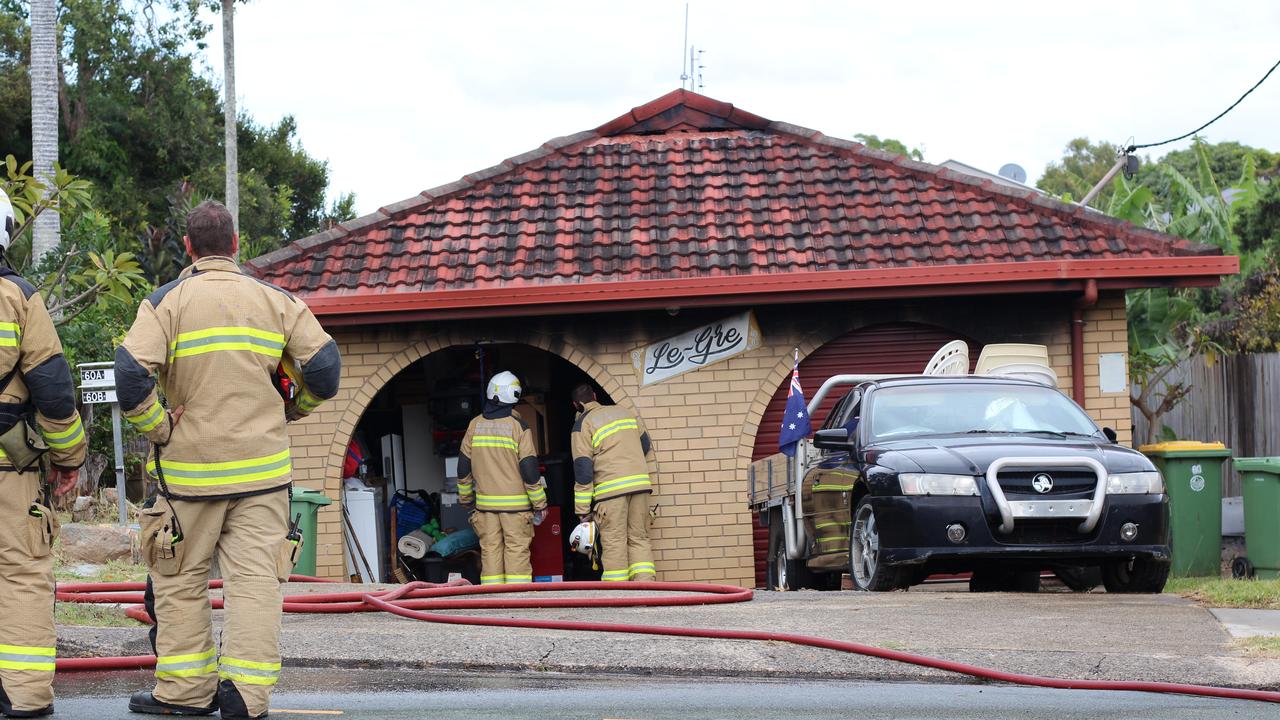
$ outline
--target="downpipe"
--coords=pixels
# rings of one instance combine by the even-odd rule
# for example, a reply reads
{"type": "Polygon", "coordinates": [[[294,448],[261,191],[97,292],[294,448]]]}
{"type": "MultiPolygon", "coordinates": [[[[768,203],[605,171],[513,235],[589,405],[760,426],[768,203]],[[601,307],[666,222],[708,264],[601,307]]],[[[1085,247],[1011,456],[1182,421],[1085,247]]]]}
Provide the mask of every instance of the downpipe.
{"type": "MultiPolygon", "coordinates": [[[[736,586],[677,582],[574,582],[471,586],[465,580],[441,585],[415,582],[380,592],[349,592],[285,596],[282,610],[294,613],[344,613],[381,611],[409,619],[442,624],[630,634],[776,642],[834,650],[952,672],[991,681],[1046,688],[1146,692],[1280,703],[1280,692],[1161,682],[1068,679],[1013,673],[864,644],[798,634],[751,630],[715,629],[498,616],[475,616],[444,614],[441,610],[497,610],[561,608],[685,606],[747,602],[753,598],[753,591],[736,586]],[[547,598],[548,593],[586,591],[665,592],[661,595],[547,598]],[[531,594],[537,597],[492,597],[514,593],[531,594]]],[[[64,602],[103,603],[142,602],[146,583],[82,583],[58,587],[57,600],[64,602]]],[[[142,668],[155,666],[154,655],[98,658],[59,658],[56,665],[59,672],[142,668]]],[[[127,615],[152,622],[140,606],[128,608],[127,615]]],[[[328,582],[304,576],[291,576],[293,582],[328,582]]],[[[221,607],[221,600],[214,600],[214,608],[221,607]]],[[[211,581],[210,587],[220,586],[220,581],[211,581]]]]}

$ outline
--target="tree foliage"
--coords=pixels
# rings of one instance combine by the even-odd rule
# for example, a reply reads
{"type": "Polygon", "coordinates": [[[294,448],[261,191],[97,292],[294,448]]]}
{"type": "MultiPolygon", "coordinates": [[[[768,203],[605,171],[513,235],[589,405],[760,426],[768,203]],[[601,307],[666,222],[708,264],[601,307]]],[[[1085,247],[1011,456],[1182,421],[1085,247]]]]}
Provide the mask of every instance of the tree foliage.
{"type": "MultiPolygon", "coordinates": [[[[121,238],[142,238],[148,228],[164,225],[171,210],[171,196],[183,182],[194,184],[196,194],[221,198],[223,190],[223,116],[220,92],[192,52],[202,50],[211,27],[200,19],[200,8],[219,5],[202,0],[61,0],[61,106],[62,167],[93,184],[95,206],[107,215],[121,238]]],[[[241,173],[241,239],[256,248],[269,250],[322,229],[326,215],[325,196],[329,180],[327,163],[309,156],[297,141],[297,123],[291,116],[265,126],[242,114],[237,128],[241,173]]],[[[0,0],[0,146],[23,162],[30,156],[29,32],[24,4],[18,0],[0,0]]]]}
{"type": "Polygon", "coordinates": [[[858,133],[853,136],[858,142],[868,147],[908,157],[917,161],[923,161],[924,157],[922,152],[917,148],[911,148],[901,141],[893,138],[881,138],[873,134],[858,133]]]}

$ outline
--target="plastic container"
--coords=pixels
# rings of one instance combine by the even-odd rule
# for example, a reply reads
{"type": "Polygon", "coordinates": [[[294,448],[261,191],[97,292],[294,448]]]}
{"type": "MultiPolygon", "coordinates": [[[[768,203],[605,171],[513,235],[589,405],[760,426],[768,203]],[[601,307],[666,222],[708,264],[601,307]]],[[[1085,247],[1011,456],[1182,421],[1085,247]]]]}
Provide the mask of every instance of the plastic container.
{"type": "Polygon", "coordinates": [[[319,507],[331,504],[332,500],[321,492],[312,490],[294,489],[290,503],[290,521],[300,514],[299,529],[304,539],[302,551],[294,569],[295,574],[311,576],[316,575],[317,516],[319,507]]]}
{"type": "Polygon", "coordinates": [[[1138,449],[1150,458],[1162,474],[1170,504],[1171,576],[1220,576],[1222,532],[1221,519],[1221,486],[1223,461],[1230,456],[1230,451],[1223,444],[1192,441],[1177,441],[1142,446],[1138,449]]]}
{"type": "Polygon", "coordinates": [[[1251,570],[1249,574],[1255,577],[1272,579],[1280,577],[1280,482],[1280,457],[1237,458],[1233,464],[1242,477],[1245,523],[1245,541],[1248,555],[1247,560],[1251,570]]]}

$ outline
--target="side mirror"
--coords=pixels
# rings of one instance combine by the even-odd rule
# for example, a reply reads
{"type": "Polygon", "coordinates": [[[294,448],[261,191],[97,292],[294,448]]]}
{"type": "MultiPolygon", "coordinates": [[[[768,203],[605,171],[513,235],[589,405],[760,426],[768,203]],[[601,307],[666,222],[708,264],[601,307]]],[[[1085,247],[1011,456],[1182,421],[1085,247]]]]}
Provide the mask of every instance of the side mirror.
{"type": "Polygon", "coordinates": [[[1116,432],[1113,428],[1109,427],[1103,427],[1102,430],[1103,433],[1110,443],[1115,444],[1118,440],[1118,436],[1116,432]]]}
{"type": "Polygon", "coordinates": [[[814,437],[813,445],[820,449],[847,451],[852,451],[854,448],[854,444],[846,428],[835,428],[817,431],[814,437]]]}

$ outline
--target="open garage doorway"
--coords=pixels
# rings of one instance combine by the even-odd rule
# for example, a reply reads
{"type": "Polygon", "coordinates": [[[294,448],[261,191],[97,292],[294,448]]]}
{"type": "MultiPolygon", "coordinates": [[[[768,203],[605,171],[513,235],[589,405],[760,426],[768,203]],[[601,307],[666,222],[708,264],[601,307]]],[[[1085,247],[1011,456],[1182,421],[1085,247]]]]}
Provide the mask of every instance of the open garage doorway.
{"type": "Polygon", "coordinates": [[[518,375],[524,391],[516,410],[532,431],[548,496],[549,516],[536,531],[533,548],[534,574],[537,580],[587,580],[600,578],[587,559],[568,550],[567,539],[573,523],[573,481],[570,435],[576,415],[570,397],[572,389],[583,382],[594,386],[601,401],[612,402],[607,393],[582,370],[554,353],[519,343],[483,343],[453,346],[430,354],[406,367],[378,392],[357,424],[348,457],[361,457],[364,463],[347,462],[342,495],[351,526],[344,530],[344,549],[350,575],[379,583],[418,579],[437,582],[456,574],[479,583],[478,549],[469,541],[469,513],[457,501],[457,457],[467,425],[483,408],[485,387],[491,375],[506,370],[518,375]],[[414,539],[441,548],[439,553],[429,548],[421,559],[399,551],[399,538],[416,529],[423,532],[414,539]],[[351,478],[349,469],[363,465],[363,473],[351,478]]]}

